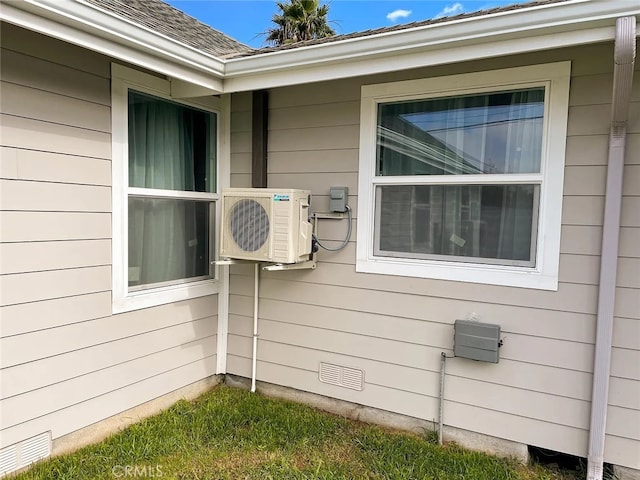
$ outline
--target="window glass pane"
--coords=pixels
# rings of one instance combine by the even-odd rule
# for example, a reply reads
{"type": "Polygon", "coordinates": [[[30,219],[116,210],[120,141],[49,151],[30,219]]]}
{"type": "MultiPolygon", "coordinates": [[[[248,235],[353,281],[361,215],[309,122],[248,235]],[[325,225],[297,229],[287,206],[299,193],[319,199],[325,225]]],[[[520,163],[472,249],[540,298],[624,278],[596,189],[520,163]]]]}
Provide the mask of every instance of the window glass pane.
{"type": "Polygon", "coordinates": [[[394,103],[380,104],[378,108],[377,133],[377,175],[432,175],[534,173],[540,171],[544,112],[544,87],[523,90],[394,103]]]}
{"type": "Polygon", "coordinates": [[[129,186],[134,187],[203,192],[215,192],[216,115],[145,94],[129,91],[128,123],[129,137],[129,186]]]}
{"type": "Polygon", "coordinates": [[[532,251],[537,213],[537,191],[539,187],[534,185],[404,185],[398,186],[377,186],[376,193],[378,208],[376,222],[377,236],[376,255],[419,258],[430,258],[434,256],[449,256],[448,260],[457,260],[452,257],[471,257],[481,262],[492,263],[532,265],[534,261],[532,251]]]}
{"type": "Polygon", "coordinates": [[[128,270],[129,286],[152,284],[209,275],[210,235],[210,203],[202,201],[133,197],[129,197],[128,206],[128,225],[129,229],[128,248],[128,270]]]}

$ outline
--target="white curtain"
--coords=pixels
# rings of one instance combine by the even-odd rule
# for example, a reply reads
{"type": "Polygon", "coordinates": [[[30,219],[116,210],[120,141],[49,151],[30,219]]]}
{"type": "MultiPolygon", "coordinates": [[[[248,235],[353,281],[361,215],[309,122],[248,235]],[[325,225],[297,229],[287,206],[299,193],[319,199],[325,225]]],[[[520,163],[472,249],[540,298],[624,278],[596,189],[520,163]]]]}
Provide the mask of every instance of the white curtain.
{"type": "MultiPolygon", "coordinates": [[[[501,174],[538,172],[540,168],[544,89],[532,89],[520,91],[381,105],[379,109],[378,130],[378,176],[423,175],[501,174]]],[[[450,185],[446,186],[409,185],[378,188],[383,207],[379,222],[380,250],[416,253],[528,261],[531,248],[534,186],[528,185],[450,185]]]]}
{"type": "MultiPolygon", "coordinates": [[[[141,285],[169,281],[194,276],[197,264],[198,240],[196,219],[198,202],[184,200],[137,197],[129,196],[129,285],[141,285]]],[[[192,120],[181,106],[141,95],[131,94],[129,109],[129,183],[131,187],[191,191],[195,190],[193,131],[192,120]]]]}

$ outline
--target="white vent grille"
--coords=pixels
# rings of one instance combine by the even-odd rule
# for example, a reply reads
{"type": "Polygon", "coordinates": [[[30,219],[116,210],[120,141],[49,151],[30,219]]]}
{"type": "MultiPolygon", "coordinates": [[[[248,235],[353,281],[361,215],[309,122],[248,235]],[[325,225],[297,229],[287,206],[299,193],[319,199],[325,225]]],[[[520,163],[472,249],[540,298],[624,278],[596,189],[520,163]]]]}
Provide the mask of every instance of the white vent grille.
{"type": "Polygon", "coordinates": [[[37,461],[47,457],[51,455],[51,432],[48,431],[23,441],[0,450],[0,476],[7,474],[27,466],[37,461]]]}
{"type": "Polygon", "coordinates": [[[364,374],[363,370],[347,367],[321,362],[319,369],[319,379],[321,382],[338,386],[355,390],[362,391],[364,387],[364,374]]]}

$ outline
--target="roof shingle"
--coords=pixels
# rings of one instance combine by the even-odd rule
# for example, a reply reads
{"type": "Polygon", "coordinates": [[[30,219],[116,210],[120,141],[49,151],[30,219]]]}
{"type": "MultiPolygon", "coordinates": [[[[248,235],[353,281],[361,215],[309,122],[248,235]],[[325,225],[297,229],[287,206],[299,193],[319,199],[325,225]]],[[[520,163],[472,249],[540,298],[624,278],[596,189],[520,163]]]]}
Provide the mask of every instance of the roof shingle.
{"type": "Polygon", "coordinates": [[[220,32],[179,10],[160,0],[84,0],[91,4],[108,11],[135,23],[145,26],[172,39],[220,58],[236,54],[247,53],[253,49],[220,32]]]}

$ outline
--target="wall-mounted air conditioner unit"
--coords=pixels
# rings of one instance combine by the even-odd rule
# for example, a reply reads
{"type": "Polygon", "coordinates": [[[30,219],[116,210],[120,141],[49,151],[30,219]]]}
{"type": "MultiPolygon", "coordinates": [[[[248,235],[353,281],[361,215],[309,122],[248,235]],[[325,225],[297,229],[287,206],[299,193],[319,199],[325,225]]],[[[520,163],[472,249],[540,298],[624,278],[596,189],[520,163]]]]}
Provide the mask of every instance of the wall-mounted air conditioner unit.
{"type": "Polygon", "coordinates": [[[293,264],[308,261],[312,246],[312,225],[310,221],[310,192],[305,190],[253,188],[246,189],[233,188],[222,191],[222,208],[220,258],[251,260],[265,262],[293,264]]]}

